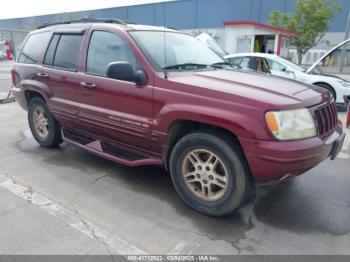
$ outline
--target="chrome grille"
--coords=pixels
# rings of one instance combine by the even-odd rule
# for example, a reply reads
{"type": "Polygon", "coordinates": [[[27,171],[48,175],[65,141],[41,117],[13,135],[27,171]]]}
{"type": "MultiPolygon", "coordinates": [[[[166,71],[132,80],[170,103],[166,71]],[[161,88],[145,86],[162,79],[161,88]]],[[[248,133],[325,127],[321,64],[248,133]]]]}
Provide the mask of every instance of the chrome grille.
{"type": "Polygon", "coordinates": [[[328,136],[333,133],[337,124],[337,111],[335,103],[333,102],[334,103],[324,105],[318,108],[316,108],[314,112],[318,129],[318,136],[322,139],[328,136]]]}

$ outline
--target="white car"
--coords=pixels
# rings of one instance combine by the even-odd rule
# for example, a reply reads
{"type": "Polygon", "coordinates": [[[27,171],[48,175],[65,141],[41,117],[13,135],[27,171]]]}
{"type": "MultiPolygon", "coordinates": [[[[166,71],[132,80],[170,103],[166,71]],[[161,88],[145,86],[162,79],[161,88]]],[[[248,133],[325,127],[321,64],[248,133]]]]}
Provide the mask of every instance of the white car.
{"type": "Polygon", "coordinates": [[[267,73],[281,77],[294,79],[301,82],[320,86],[329,90],[332,94],[338,104],[344,104],[344,96],[350,95],[350,82],[334,74],[330,75],[323,70],[324,62],[328,55],[325,55],[324,58],[319,61],[307,70],[283,58],[272,54],[258,53],[241,53],[239,54],[234,54],[225,56],[225,59],[234,66],[244,69],[252,70],[267,73]]]}
{"type": "Polygon", "coordinates": [[[197,36],[197,39],[203,42],[215,52],[223,57],[232,65],[242,69],[252,70],[267,73],[278,76],[297,80],[304,83],[317,85],[327,89],[330,91],[338,104],[344,105],[344,96],[350,95],[350,82],[342,78],[343,77],[350,77],[350,39],[340,44],[328,52],[323,56],[312,66],[307,70],[283,58],[272,54],[258,53],[241,53],[228,55],[209,34],[203,33],[197,36]],[[346,71],[347,75],[342,72],[342,77],[337,76],[337,68],[339,68],[339,60],[343,60],[344,65],[343,68],[346,71]]]}
{"type": "Polygon", "coordinates": [[[209,34],[205,33],[202,33],[195,37],[199,40],[204,43],[211,49],[220,56],[223,57],[227,56],[228,54],[225,50],[221,48],[217,41],[212,38],[209,34]]]}

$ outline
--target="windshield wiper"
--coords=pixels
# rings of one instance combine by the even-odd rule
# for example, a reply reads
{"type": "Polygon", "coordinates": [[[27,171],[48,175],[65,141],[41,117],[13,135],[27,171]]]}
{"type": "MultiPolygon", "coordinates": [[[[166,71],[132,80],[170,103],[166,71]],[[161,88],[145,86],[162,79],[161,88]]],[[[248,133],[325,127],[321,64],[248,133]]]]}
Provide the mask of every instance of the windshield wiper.
{"type": "Polygon", "coordinates": [[[167,66],[163,68],[163,70],[166,69],[164,70],[170,69],[168,70],[175,69],[182,69],[186,70],[187,69],[200,68],[204,68],[208,67],[208,65],[196,63],[182,63],[184,64],[179,64],[167,66]]]}
{"type": "Polygon", "coordinates": [[[224,66],[228,66],[232,67],[232,65],[228,62],[216,62],[218,63],[214,63],[210,65],[210,66],[218,68],[223,68],[224,66]]]}

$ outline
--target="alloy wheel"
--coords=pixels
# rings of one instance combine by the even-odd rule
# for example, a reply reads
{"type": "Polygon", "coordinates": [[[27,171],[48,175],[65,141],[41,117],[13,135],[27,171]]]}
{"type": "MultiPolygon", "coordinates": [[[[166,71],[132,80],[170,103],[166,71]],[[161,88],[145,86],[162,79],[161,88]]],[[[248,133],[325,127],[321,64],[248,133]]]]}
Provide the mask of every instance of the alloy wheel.
{"type": "Polygon", "coordinates": [[[183,160],[181,169],[183,178],[188,188],[194,195],[203,200],[208,201],[215,201],[219,199],[224,195],[227,190],[228,186],[228,173],[225,166],[223,162],[217,155],[212,152],[208,150],[202,149],[196,149],[188,153],[183,160]]]}

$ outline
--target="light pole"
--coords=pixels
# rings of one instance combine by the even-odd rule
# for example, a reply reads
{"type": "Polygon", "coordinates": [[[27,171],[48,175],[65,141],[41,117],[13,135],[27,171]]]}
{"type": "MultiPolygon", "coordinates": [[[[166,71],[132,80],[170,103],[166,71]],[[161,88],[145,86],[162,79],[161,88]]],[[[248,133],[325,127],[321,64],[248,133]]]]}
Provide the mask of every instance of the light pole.
{"type": "MultiPolygon", "coordinates": [[[[343,73],[344,67],[344,63],[346,56],[347,58],[346,54],[347,48],[346,49],[347,44],[345,44],[342,48],[341,52],[340,61],[340,73],[343,73]]],[[[349,10],[348,17],[346,26],[345,35],[345,39],[343,40],[347,40],[349,38],[350,30],[350,12],[349,10]]]]}

